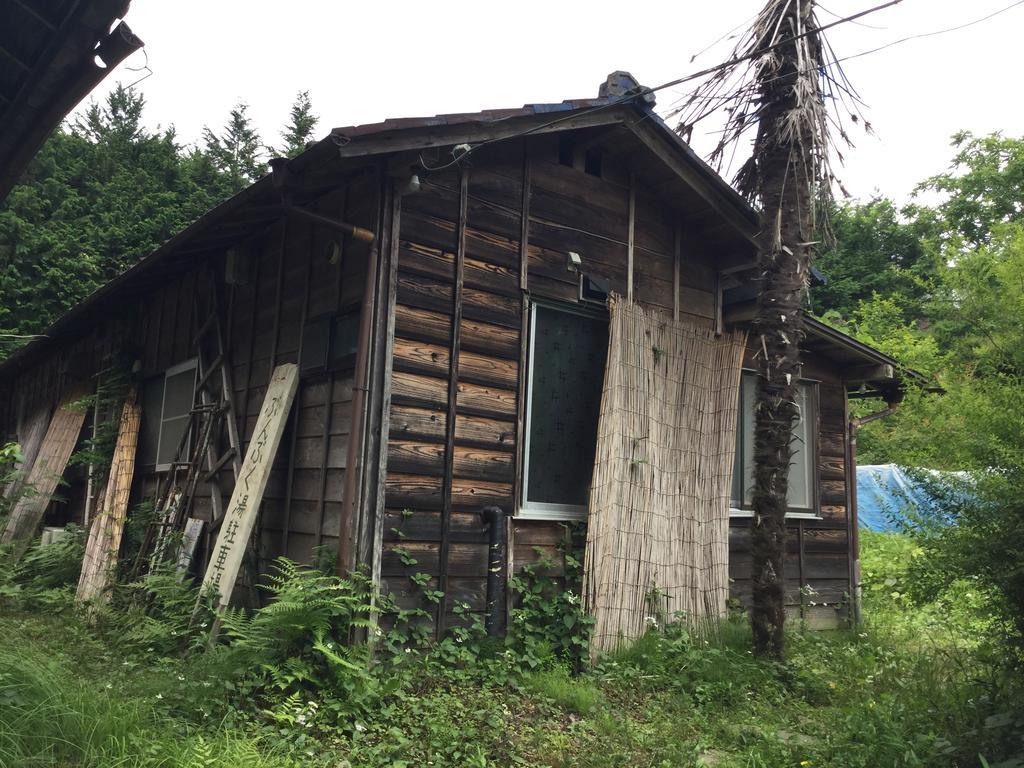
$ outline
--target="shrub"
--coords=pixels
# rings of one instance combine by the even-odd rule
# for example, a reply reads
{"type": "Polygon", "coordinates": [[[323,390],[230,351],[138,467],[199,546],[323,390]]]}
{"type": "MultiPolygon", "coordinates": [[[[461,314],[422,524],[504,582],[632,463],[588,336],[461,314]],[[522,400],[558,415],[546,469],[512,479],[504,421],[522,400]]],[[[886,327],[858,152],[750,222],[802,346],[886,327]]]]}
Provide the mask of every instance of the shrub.
{"type": "Polygon", "coordinates": [[[561,663],[578,673],[589,663],[590,636],[594,620],[584,611],[579,591],[583,561],[571,553],[565,553],[565,572],[562,578],[552,578],[553,562],[546,560],[523,566],[509,582],[514,596],[514,606],[511,612],[508,634],[508,645],[525,668],[534,669],[561,663]]]}

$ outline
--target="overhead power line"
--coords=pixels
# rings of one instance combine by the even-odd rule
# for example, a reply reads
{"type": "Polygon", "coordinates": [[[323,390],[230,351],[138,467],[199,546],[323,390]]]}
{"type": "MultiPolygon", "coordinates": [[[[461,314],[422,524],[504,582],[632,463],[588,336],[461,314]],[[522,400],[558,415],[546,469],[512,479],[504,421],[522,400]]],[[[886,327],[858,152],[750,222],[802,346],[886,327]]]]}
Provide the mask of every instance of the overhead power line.
{"type": "MultiPolygon", "coordinates": [[[[889,0],[883,3],[780,41],[750,54],[733,58],[727,61],[654,87],[643,87],[635,93],[630,93],[583,111],[564,116],[525,130],[515,136],[520,137],[538,132],[583,115],[590,114],[622,104],[649,93],[653,93],[704,77],[718,71],[757,57],[806,37],[899,4],[904,0],[889,0]]],[[[428,166],[420,156],[420,165],[429,171],[440,171],[458,164],[476,149],[487,145],[497,140],[491,139],[466,148],[451,161],[440,166],[428,166]]]]}
{"type": "MultiPolygon", "coordinates": [[[[705,77],[716,72],[758,57],[810,35],[820,33],[843,24],[854,22],[866,16],[899,4],[904,0],[891,0],[835,20],[756,51],[672,80],[653,87],[646,87],[585,110],[560,117],[525,130],[515,136],[522,137],[547,129],[566,121],[614,107],[650,93],[654,93],[705,77]]],[[[987,15],[955,26],[912,35],[890,42],[882,46],[823,63],[824,67],[865,56],[916,39],[931,37],[961,30],[982,23],[1024,4],[1024,0],[1017,1],[987,15]]],[[[465,149],[450,162],[437,166],[429,166],[420,158],[421,165],[428,171],[440,171],[458,164],[477,149],[498,140],[490,139],[465,149]]]]}
{"type": "Polygon", "coordinates": [[[1024,5],[1024,0],[1018,0],[1011,4],[982,17],[955,26],[907,36],[890,42],[882,46],[838,59],[837,63],[857,58],[881,51],[908,41],[936,36],[965,29],[987,21],[1018,6],[1024,5]]]}

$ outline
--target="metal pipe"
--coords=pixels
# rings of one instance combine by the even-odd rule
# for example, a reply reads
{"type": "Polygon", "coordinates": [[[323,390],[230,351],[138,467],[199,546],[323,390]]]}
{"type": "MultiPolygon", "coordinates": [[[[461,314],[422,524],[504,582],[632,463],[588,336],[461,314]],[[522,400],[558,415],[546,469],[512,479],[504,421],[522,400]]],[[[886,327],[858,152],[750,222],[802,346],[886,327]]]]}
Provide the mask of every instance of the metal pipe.
{"type": "Polygon", "coordinates": [[[365,228],[325,216],[301,207],[285,203],[284,209],[287,213],[296,215],[317,223],[340,231],[361,242],[372,243],[377,239],[375,233],[365,228]]]}
{"type": "Polygon", "coordinates": [[[886,408],[868,415],[851,420],[851,427],[855,429],[877,420],[881,419],[893,414],[897,409],[898,403],[889,403],[886,408]]]}
{"type": "MultiPolygon", "coordinates": [[[[369,248],[366,274],[360,316],[353,387],[352,424],[346,448],[346,460],[336,566],[338,574],[344,576],[355,567],[355,551],[356,521],[355,510],[356,480],[359,473],[359,449],[364,440],[368,364],[375,302],[378,267],[380,255],[378,246],[369,248]]],[[[367,234],[369,239],[357,238],[369,243],[375,243],[376,238],[373,232],[355,226],[355,229],[367,234]]],[[[386,196],[382,187],[378,187],[381,198],[378,205],[384,206],[386,196]]],[[[315,220],[322,218],[314,214],[315,220]]]]}
{"type": "MultiPolygon", "coordinates": [[[[898,401],[887,402],[886,408],[860,418],[848,419],[846,452],[847,472],[847,499],[848,503],[847,516],[850,545],[850,582],[854,625],[860,624],[862,617],[861,569],[859,547],[859,523],[858,519],[856,462],[857,430],[862,426],[890,415],[897,410],[898,401]]],[[[848,418],[849,407],[848,400],[845,409],[848,418]]]]}
{"type": "Polygon", "coordinates": [[[481,519],[488,528],[488,563],[486,593],[486,606],[485,627],[489,636],[500,636],[505,630],[504,613],[506,586],[505,564],[507,543],[506,538],[506,520],[509,513],[497,506],[489,506],[481,510],[481,519]]]}

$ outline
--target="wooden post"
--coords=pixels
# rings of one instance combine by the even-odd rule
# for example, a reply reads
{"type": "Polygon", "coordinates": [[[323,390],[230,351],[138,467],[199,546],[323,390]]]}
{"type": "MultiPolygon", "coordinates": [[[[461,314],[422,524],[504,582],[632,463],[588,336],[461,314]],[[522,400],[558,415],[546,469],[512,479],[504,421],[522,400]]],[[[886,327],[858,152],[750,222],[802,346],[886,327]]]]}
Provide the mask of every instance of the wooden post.
{"type": "Polygon", "coordinates": [[[275,369],[269,383],[263,405],[226,513],[224,523],[220,528],[217,543],[203,581],[204,593],[211,588],[218,593],[218,609],[228,605],[256,519],[273,463],[298,385],[298,365],[285,363],[275,369]]]}
{"type": "MultiPolygon", "coordinates": [[[[295,469],[295,455],[302,402],[301,387],[296,395],[289,451],[281,541],[281,551],[283,556],[288,556],[292,501],[295,469]]],[[[308,236],[304,252],[306,259],[303,282],[303,300],[300,312],[298,349],[297,356],[301,360],[305,328],[307,320],[310,292],[313,257],[313,245],[312,228],[307,226],[305,231],[308,236]]],[[[329,418],[329,406],[326,406],[324,418],[329,418]]]]}
{"type": "Polygon", "coordinates": [[[381,247],[381,253],[384,257],[379,272],[377,299],[378,332],[381,344],[376,364],[379,368],[379,379],[375,376],[372,381],[380,383],[380,426],[376,446],[371,446],[367,456],[376,454],[376,474],[368,473],[367,480],[375,483],[371,542],[372,584],[379,588],[382,570],[384,513],[386,500],[384,491],[387,474],[387,454],[389,442],[395,326],[401,222],[402,198],[391,181],[384,176],[381,185],[383,222],[387,227],[386,238],[381,247]]]}
{"type": "MultiPolygon", "coordinates": [[[[520,344],[517,389],[516,418],[515,479],[522,478],[525,413],[525,406],[527,397],[526,386],[527,377],[525,373],[528,362],[529,316],[530,307],[528,285],[529,234],[531,183],[531,162],[528,142],[524,142],[523,153],[522,189],[520,241],[519,245],[521,314],[520,323],[520,344]]],[[[515,481],[513,494],[516,510],[522,503],[522,492],[521,483],[515,481]]],[[[508,549],[510,560],[512,548],[510,545],[508,549]]]]}

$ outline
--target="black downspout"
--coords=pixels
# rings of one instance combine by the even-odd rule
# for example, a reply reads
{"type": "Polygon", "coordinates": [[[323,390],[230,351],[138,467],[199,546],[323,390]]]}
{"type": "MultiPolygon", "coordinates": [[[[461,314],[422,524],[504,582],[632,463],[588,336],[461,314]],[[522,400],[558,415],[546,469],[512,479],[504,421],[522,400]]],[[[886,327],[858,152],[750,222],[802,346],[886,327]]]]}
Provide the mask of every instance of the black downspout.
{"type": "Polygon", "coordinates": [[[488,528],[488,554],[485,626],[488,636],[499,636],[504,634],[505,626],[506,556],[506,527],[505,523],[508,513],[498,506],[488,506],[481,511],[481,519],[488,528]]]}

